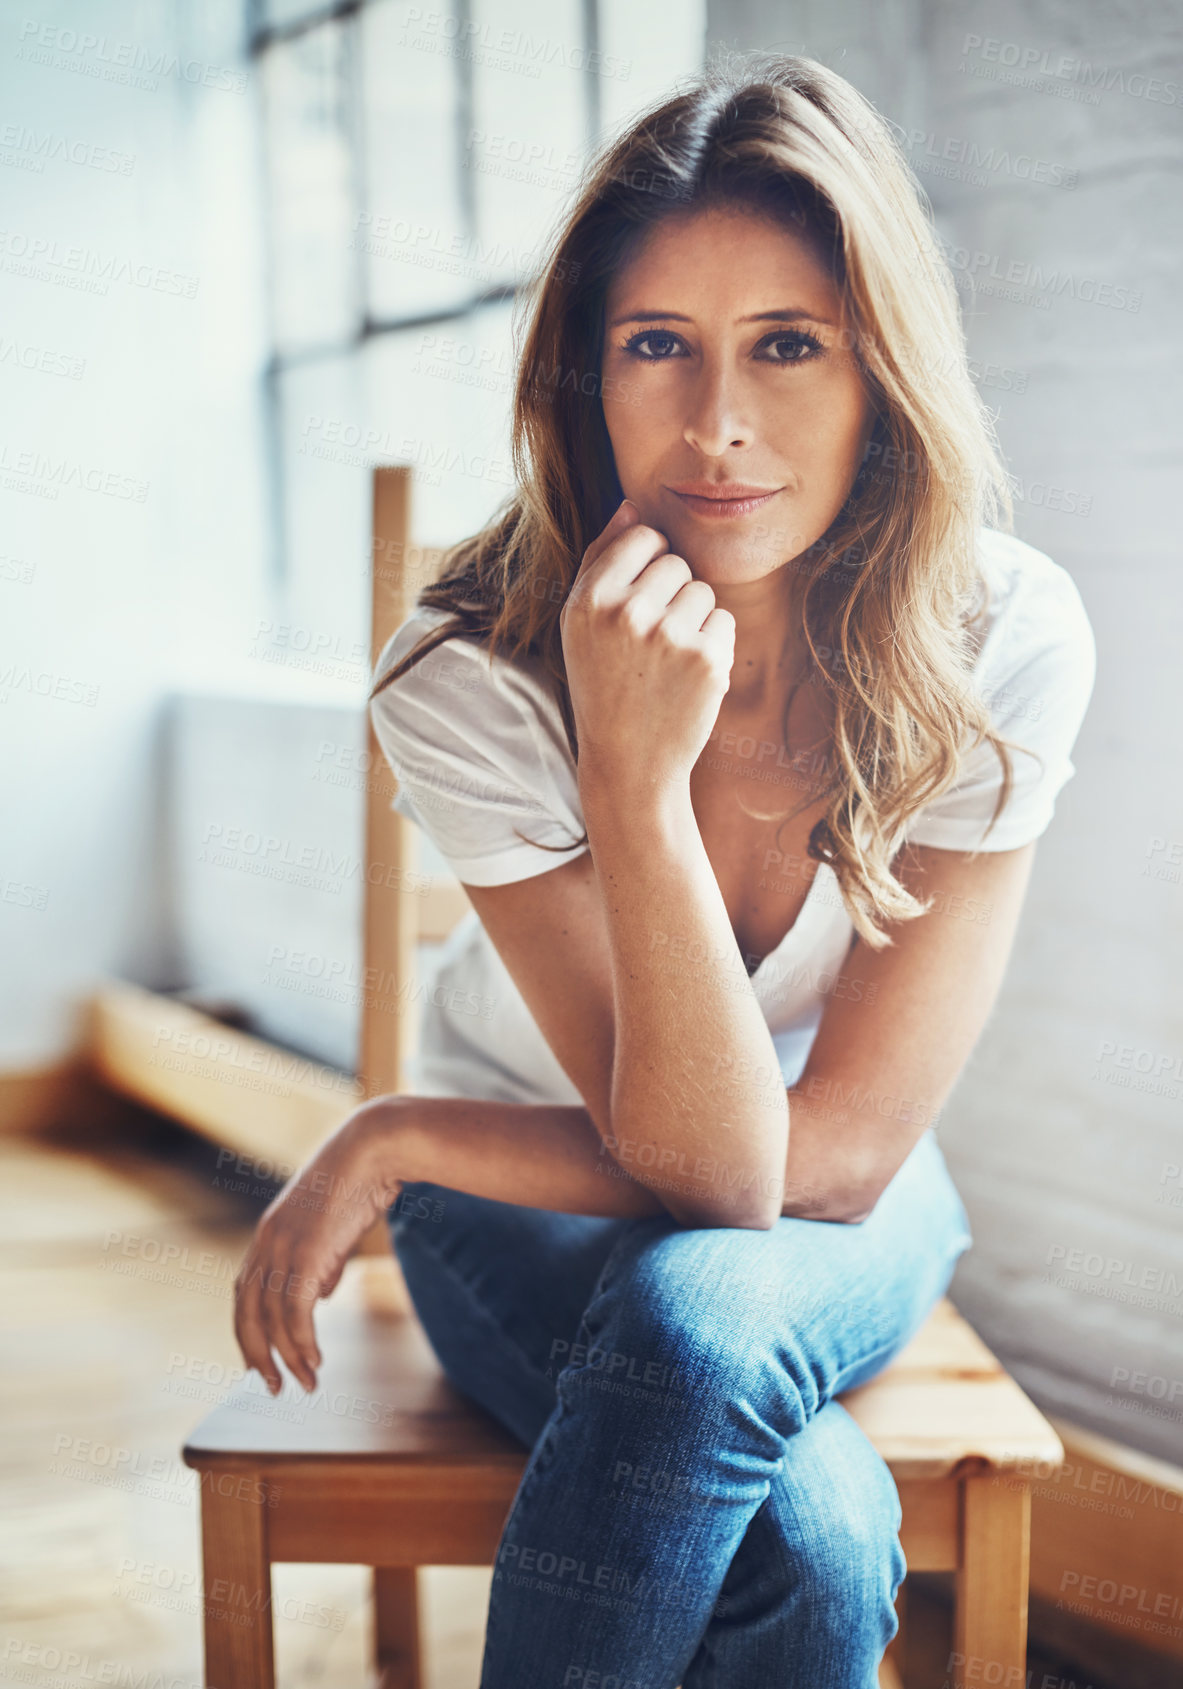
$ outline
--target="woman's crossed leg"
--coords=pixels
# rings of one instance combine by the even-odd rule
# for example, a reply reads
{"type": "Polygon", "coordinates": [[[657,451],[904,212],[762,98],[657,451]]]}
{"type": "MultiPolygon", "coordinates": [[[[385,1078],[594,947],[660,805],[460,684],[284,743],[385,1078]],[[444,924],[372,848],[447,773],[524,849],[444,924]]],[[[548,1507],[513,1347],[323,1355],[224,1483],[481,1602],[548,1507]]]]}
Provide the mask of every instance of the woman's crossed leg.
{"type": "Polygon", "coordinates": [[[969,1235],[962,1207],[931,1133],[919,1144],[866,1221],[856,1226],[783,1218],[769,1231],[685,1228],[664,1217],[619,1221],[519,1208],[434,1187],[408,1187],[443,1199],[440,1220],[393,1218],[394,1242],[418,1313],[448,1375],[533,1450],[498,1545],[480,1689],[747,1689],[767,1683],[781,1689],[873,1689],[882,1650],[895,1632],[894,1597],[904,1571],[896,1489],[883,1462],[834,1396],[880,1371],[919,1326],[946,1286],[969,1235]]]}

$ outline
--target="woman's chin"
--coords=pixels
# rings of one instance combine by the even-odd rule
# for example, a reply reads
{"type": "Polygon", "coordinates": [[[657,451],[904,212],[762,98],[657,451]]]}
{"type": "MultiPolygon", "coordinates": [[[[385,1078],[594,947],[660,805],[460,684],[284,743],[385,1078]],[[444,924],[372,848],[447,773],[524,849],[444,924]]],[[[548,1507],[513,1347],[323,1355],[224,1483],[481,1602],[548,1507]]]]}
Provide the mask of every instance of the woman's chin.
{"type": "Polygon", "coordinates": [[[668,535],[670,551],[686,560],[696,578],[714,587],[736,586],[758,580],[780,569],[801,555],[807,548],[804,537],[788,533],[766,533],[760,534],[740,534],[706,545],[689,535],[684,542],[676,535],[668,535]]]}

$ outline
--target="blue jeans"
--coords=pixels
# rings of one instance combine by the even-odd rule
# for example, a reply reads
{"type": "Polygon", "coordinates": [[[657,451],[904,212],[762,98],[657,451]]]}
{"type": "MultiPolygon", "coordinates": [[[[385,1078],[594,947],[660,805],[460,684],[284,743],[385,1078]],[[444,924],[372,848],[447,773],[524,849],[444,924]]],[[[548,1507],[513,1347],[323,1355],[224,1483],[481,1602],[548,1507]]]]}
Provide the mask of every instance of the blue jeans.
{"type": "Polygon", "coordinates": [[[389,1215],[394,1246],[418,1314],[447,1377],[532,1450],[497,1549],[480,1689],[876,1689],[878,1664],[897,1627],[894,1599],[905,1572],[898,1495],[888,1468],[835,1396],[878,1373],[922,1325],[972,1239],[965,1212],[931,1129],[915,1147],[864,1223],[852,1225],[783,1217],[769,1230],[685,1228],[666,1216],[624,1220],[570,1215],[491,1201],[430,1184],[413,1184],[389,1215]]]}

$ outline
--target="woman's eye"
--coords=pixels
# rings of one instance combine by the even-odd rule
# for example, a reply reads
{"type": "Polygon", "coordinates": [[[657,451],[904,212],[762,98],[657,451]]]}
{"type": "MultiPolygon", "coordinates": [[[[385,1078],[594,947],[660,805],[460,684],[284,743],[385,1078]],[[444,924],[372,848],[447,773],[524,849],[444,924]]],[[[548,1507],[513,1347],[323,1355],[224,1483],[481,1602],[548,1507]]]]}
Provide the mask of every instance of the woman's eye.
{"type": "Polygon", "coordinates": [[[625,344],[625,350],[635,354],[645,361],[665,361],[662,353],[656,355],[639,351],[640,346],[647,341],[657,341],[669,344],[676,342],[676,338],[670,331],[652,330],[633,335],[625,344]]]}
{"type": "Polygon", "coordinates": [[[772,358],[768,361],[779,363],[800,363],[806,361],[821,350],[821,342],[811,335],[798,333],[774,335],[764,343],[766,348],[776,345],[788,350],[772,358]]]}

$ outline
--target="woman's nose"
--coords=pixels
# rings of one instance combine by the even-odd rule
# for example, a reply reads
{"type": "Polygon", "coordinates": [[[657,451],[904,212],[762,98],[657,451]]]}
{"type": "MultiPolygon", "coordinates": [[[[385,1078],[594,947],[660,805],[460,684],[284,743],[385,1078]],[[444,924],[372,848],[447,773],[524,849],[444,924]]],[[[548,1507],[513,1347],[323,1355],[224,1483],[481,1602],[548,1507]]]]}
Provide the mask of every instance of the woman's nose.
{"type": "Polygon", "coordinates": [[[704,456],[719,456],[729,448],[749,444],[755,435],[745,410],[739,385],[733,373],[719,365],[703,364],[687,394],[687,415],[683,430],[686,441],[704,456]]]}

